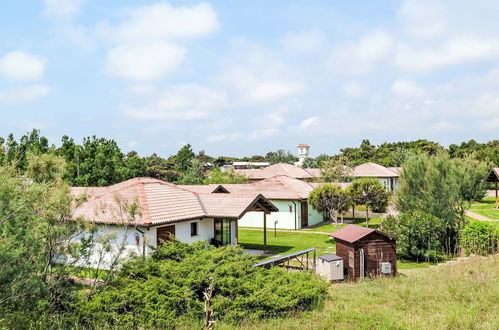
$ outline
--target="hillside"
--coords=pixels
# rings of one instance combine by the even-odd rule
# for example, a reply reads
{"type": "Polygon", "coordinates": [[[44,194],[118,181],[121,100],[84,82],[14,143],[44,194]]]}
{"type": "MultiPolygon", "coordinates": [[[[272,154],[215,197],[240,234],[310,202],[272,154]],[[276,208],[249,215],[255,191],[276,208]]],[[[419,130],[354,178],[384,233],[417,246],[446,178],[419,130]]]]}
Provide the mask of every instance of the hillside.
{"type": "MultiPolygon", "coordinates": [[[[417,329],[426,328],[449,329],[499,329],[499,281],[498,277],[499,267],[498,255],[488,257],[477,257],[461,262],[442,265],[415,271],[409,275],[401,275],[396,278],[381,278],[357,284],[342,284],[332,285],[330,292],[331,298],[321,311],[309,312],[287,318],[256,323],[242,323],[240,328],[251,329],[316,329],[349,328],[417,329]]],[[[234,327],[226,324],[217,324],[219,329],[228,329],[234,327]]]]}

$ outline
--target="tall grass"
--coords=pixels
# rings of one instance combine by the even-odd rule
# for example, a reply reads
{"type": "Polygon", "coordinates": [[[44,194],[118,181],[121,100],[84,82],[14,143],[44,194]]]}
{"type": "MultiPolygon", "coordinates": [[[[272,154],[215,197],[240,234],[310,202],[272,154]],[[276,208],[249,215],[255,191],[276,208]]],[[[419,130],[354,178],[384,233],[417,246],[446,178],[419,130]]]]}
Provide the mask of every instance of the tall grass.
{"type": "MultiPolygon", "coordinates": [[[[499,274],[498,255],[486,257],[478,257],[465,261],[418,270],[406,276],[400,275],[394,278],[380,278],[355,284],[341,284],[331,285],[330,298],[322,311],[307,312],[282,319],[275,319],[257,323],[248,322],[238,325],[242,328],[255,329],[325,329],[337,328],[358,329],[428,329],[499,329],[499,274]]],[[[217,324],[220,329],[229,329],[235,326],[227,324],[217,324]]]]}

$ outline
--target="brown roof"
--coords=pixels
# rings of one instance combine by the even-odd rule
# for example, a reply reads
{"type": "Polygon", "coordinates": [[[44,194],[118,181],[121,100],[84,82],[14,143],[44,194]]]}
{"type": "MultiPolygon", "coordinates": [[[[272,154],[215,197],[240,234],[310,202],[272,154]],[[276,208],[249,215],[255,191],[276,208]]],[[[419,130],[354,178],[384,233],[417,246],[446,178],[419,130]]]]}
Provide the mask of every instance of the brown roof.
{"type": "Polygon", "coordinates": [[[309,148],[310,146],[306,144],[300,144],[296,147],[301,148],[309,148]]]}
{"type": "Polygon", "coordinates": [[[399,177],[399,173],[392,170],[388,168],[372,162],[368,162],[355,167],[353,171],[353,177],[371,177],[392,178],[399,177]]]}
{"type": "MultiPolygon", "coordinates": [[[[325,183],[317,183],[307,182],[284,175],[279,175],[273,177],[247,184],[224,184],[220,185],[216,184],[201,186],[202,185],[179,186],[185,189],[202,194],[216,190],[219,191],[225,191],[220,188],[223,188],[232,194],[241,196],[259,194],[271,200],[302,200],[307,199],[310,192],[316,187],[325,183]]],[[[347,187],[350,183],[335,183],[343,188],[347,187]]]]}
{"type": "Polygon", "coordinates": [[[271,212],[278,209],[262,196],[255,193],[242,196],[224,196],[220,194],[210,197],[210,192],[203,196],[175,185],[151,178],[134,178],[108,187],[90,188],[75,187],[71,189],[72,195],[75,196],[83,194],[87,195],[88,200],[76,209],[74,216],[99,223],[122,223],[140,225],[153,225],[209,217],[239,218],[249,210],[254,208],[257,202],[263,205],[271,212]],[[137,203],[141,213],[140,217],[132,218],[122,205],[137,203]]]}
{"type": "Polygon", "coordinates": [[[390,237],[383,233],[373,229],[350,224],[343,228],[331,234],[330,236],[336,239],[342,240],[351,243],[353,243],[374,232],[378,233],[389,238],[390,237]]]}
{"type": "Polygon", "coordinates": [[[499,181],[499,168],[492,168],[486,180],[489,182],[494,182],[499,181]]]}
{"type": "Polygon", "coordinates": [[[241,169],[235,170],[236,173],[248,176],[251,179],[265,179],[273,177],[279,175],[285,175],[293,178],[302,179],[310,179],[315,177],[308,171],[300,167],[285,163],[279,163],[264,168],[254,169],[241,169]]]}
{"type": "Polygon", "coordinates": [[[390,170],[394,172],[400,176],[400,175],[402,172],[402,167],[386,167],[390,170]]]}

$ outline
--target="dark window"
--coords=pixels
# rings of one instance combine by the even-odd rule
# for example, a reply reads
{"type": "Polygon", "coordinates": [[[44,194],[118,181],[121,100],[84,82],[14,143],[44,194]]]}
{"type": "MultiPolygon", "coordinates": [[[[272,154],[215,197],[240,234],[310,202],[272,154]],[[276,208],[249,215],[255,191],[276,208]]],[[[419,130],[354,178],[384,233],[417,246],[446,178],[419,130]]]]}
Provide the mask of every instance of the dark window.
{"type": "Polygon", "coordinates": [[[198,222],[192,222],[191,225],[191,236],[197,236],[198,234],[198,222]]]}

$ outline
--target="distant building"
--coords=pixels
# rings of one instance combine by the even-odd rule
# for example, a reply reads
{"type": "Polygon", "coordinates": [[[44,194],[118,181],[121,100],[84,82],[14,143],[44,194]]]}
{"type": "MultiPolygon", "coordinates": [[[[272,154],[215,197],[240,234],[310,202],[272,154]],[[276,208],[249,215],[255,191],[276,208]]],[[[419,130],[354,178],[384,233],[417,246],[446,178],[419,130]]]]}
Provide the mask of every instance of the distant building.
{"type": "Polygon", "coordinates": [[[351,177],[356,178],[375,178],[379,180],[388,190],[393,191],[398,187],[399,179],[402,168],[398,167],[385,167],[381,165],[372,162],[368,162],[357,166],[354,168],[351,177]]]}
{"type": "Polygon", "coordinates": [[[284,175],[293,178],[308,181],[313,181],[317,174],[321,174],[316,171],[308,171],[311,169],[305,169],[291,164],[283,163],[278,163],[270,166],[256,169],[244,169],[236,170],[236,173],[244,175],[249,177],[252,182],[269,178],[276,176],[284,175]]]}
{"type": "Polygon", "coordinates": [[[294,165],[302,167],[306,159],[308,159],[310,146],[306,144],[300,144],[296,147],[298,148],[298,155],[299,161],[294,165]]]}
{"type": "Polygon", "coordinates": [[[236,161],[238,162],[233,162],[229,164],[223,165],[222,168],[223,171],[228,171],[231,169],[237,170],[242,169],[250,169],[266,167],[270,165],[270,163],[266,162],[248,162],[236,161]]]}

